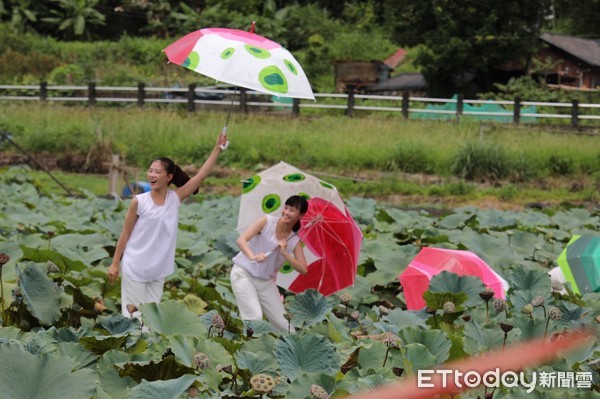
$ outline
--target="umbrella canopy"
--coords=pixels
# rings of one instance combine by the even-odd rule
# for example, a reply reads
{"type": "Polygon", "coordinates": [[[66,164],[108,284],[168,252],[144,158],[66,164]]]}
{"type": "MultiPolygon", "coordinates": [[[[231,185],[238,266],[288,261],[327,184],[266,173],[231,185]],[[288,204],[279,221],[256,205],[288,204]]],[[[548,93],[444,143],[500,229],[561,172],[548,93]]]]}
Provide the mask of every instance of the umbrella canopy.
{"type": "Polygon", "coordinates": [[[565,280],[570,283],[574,291],[581,294],[592,292],[600,292],[600,236],[578,235],[574,235],[558,258],[557,260],[565,280]]]}
{"type": "Polygon", "coordinates": [[[505,298],[505,292],[508,288],[508,283],[504,280],[480,258],[471,251],[424,247],[410,263],[399,277],[403,290],[408,310],[417,310],[427,306],[422,296],[428,289],[430,280],[433,276],[443,271],[453,272],[461,276],[473,275],[480,278],[484,284],[494,290],[495,298],[505,298]]]}
{"type": "Polygon", "coordinates": [[[302,276],[287,263],[282,267],[277,278],[277,284],[281,287],[297,293],[310,288],[316,289],[324,295],[329,295],[353,284],[355,278],[362,238],[362,233],[346,207],[336,188],[332,185],[300,170],[284,162],[280,163],[252,177],[244,182],[240,206],[237,229],[242,232],[261,216],[267,214],[279,216],[287,198],[293,195],[300,195],[308,199],[309,207],[301,222],[302,227],[298,233],[304,244],[303,249],[308,265],[308,275],[302,276]]]}
{"type": "Polygon", "coordinates": [[[205,28],[191,33],[181,38],[164,49],[169,61],[217,80],[223,82],[278,96],[310,99],[314,99],[314,95],[305,74],[300,65],[290,52],[277,43],[271,40],[251,32],[233,29],[219,28],[205,28]]]}

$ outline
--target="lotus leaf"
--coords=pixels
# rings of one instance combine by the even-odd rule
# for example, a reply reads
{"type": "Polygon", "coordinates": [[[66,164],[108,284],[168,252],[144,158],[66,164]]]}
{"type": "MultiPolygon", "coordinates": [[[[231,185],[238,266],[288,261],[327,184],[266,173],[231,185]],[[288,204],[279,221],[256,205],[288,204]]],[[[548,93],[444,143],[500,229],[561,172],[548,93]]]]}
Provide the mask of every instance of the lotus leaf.
{"type": "Polygon", "coordinates": [[[275,356],[283,374],[293,381],[303,372],[316,372],[335,373],[339,368],[339,356],[336,352],[335,348],[325,337],[311,334],[302,336],[296,335],[281,336],[275,346],[275,356]]]}
{"type": "Polygon", "coordinates": [[[152,381],[143,381],[137,386],[131,389],[128,399],[166,398],[175,398],[182,394],[195,382],[201,380],[198,376],[190,375],[184,375],[175,379],[152,381]]]}
{"type": "Polygon", "coordinates": [[[336,384],[335,377],[331,375],[322,373],[302,373],[299,377],[290,384],[285,386],[285,390],[276,389],[275,393],[282,395],[287,398],[293,398],[302,399],[309,398],[311,399],[315,397],[310,392],[311,385],[315,384],[321,387],[330,395],[335,391],[336,384]]]}
{"type": "MultiPolygon", "coordinates": [[[[514,325],[519,330],[508,334],[511,339],[508,342],[514,341],[514,339],[518,334],[518,341],[540,337],[544,335],[546,323],[546,319],[542,318],[532,319],[528,316],[520,314],[510,318],[510,323],[514,325]]],[[[551,333],[556,327],[549,325],[549,329],[548,332],[551,333]]]]}
{"type": "Polygon", "coordinates": [[[87,266],[79,260],[74,260],[54,250],[44,249],[36,249],[23,246],[23,260],[29,260],[35,262],[44,262],[50,261],[54,263],[63,273],[67,273],[69,271],[83,271],[87,266]]]}
{"type": "Polygon", "coordinates": [[[354,218],[358,223],[367,225],[372,224],[375,219],[376,210],[377,204],[373,199],[367,198],[362,198],[354,197],[346,201],[346,205],[354,218]]]}
{"type": "Polygon", "coordinates": [[[434,356],[438,363],[443,363],[448,359],[451,346],[451,342],[448,338],[448,336],[444,331],[438,330],[426,330],[416,327],[404,328],[399,332],[399,336],[402,340],[403,345],[406,345],[414,343],[419,343],[427,347],[434,356]]]}
{"type": "Polygon", "coordinates": [[[426,326],[426,321],[429,317],[423,310],[417,311],[405,311],[401,309],[397,308],[392,310],[389,314],[382,317],[382,320],[394,325],[398,326],[400,330],[406,328],[414,326],[425,328],[426,326]]]}
{"type": "Polygon", "coordinates": [[[276,330],[271,323],[264,320],[248,320],[244,322],[243,332],[246,332],[248,328],[252,329],[254,337],[259,337],[264,334],[276,333],[276,330]]]}
{"type": "Polygon", "coordinates": [[[373,369],[375,370],[383,368],[385,363],[385,367],[403,367],[404,363],[404,357],[399,349],[393,347],[378,341],[367,342],[367,341],[364,346],[359,349],[358,358],[358,363],[361,369],[373,369]]]}
{"type": "Polygon", "coordinates": [[[0,398],[21,399],[35,398],[44,399],[62,399],[66,397],[79,398],[88,398],[94,395],[96,388],[96,377],[93,371],[86,368],[77,370],[77,363],[69,357],[46,354],[38,356],[31,354],[18,345],[10,344],[0,345],[0,385],[2,389],[0,393],[0,398]]]}
{"type": "Polygon", "coordinates": [[[181,335],[182,336],[206,336],[207,331],[199,317],[192,312],[188,310],[184,304],[173,300],[168,300],[159,304],[153,303],[148,303],[140,305],[140,310],[142,313],[142,322],[151,330],[169,336],[181,335]]]}
{"type": "Polygon", "coordinates": [[[584,328],[588,327],[591,323],[594,317],[595,312],[591,309],[586,307],[582,307],[572,303],[564,301],[562,301],[556,305],[561,310],[562,314],[562,318],[556,322],[566,327],[577,328],[584,328]]]}
{"type": "Polygon", "coordinates": [[[507,274],[507,279],[511,288],[511,291],[521,290],[530,291],[533,293],[544,294],[551,292],[551,284],[550,279],[546,272],[539,270],[534,270],[517,267],[509,274],[507,274]]]}
{"type": "Polygon", "coordinates": [[[127,336],[122,335],[117,337],[109,336],[90,336],[82,337],[79,341],[83,347],[91,351],[96,354],[101,355],[110,350],[123,348],[127,340],[127,336]]]}
{"type": "Polygon", "coordinates": [[[333,303],[327,298],[314,289],[308,289],[302,293],[295,295],[290,302],[288,308],[288,312],[292,314],[292,324],[299,327],[308,326],[318,323],[326,319],[326,315],[330,313],[333,308],[333,303]]]}
{"type": "MultiPolygon", "coordinates": [[[[530,304],[535,297],[540,296],[544,299],[544,304],[547,309],[553,301],[552,297],[549,290],[545,292],[544,291],[524,290],[519,290],[513,292],[510,296],[510,300],[513,306],[516,311],[520,311],[525,305],[530,304]]],[[[544,309],[540,307],[538,308],[534,307],[534,317],[540,317],[544,318],[544,309]]]]}
{"type": "Polygon", "coordinates": [[[585,226],[592,228],[597,228],[600,222],[600,216],[592,216],[587,210],[575,208],[567,211],[559,211],[551,217],[551,222],[563,230],[570,230],[585,226]]]}
{"type": "Polygon", "coordinates": [[[419,370],[426,369],[430,369],[437,365],[437,361],[436,358],[427,347],[422,344],[418,343],[411,343],[404,346],[405,352],[405,368],[409,372],[415,373],[419,370]]]}
{"type": "Polygon", "coordinates": [[[87,367],[91,367],[98,361],[98,357],[91,352],[85,349],[80,345],[74,342],[63,342],[56,345],[57,353],[63,356],[68,357],[74,360],[76,364],[74,370],[78,370],[87,367]]]}
{"type": "Polygon", "coordinates": [[[489,325],[483,326],[474,320],[472,320],[465,324],[464,335],[465,333],[465,344],[464,348],[467,353],[473,355],[493,349],[501,345],[503,341],[504,334],[500,328],[494,325],[489,325]]]}
{"type": "Polygon", "coordinates": [[[139,333],[140,327],[140,323],[138,319],[134,318],[128,318],[124,317],[121,313],[117,313],[107,316],[100,316],[97,320],[96,328],[100,328],[104,330],[113,336],[118,336],[131,334],[135,334],[139,333]]]}
{"type": "Polygon", "coordinates": [[[391,370],[391,368],[361,370],[354,368],[346,373],[341,381],[337,385],[337,390],[344,391],[351,393],[356,393],[372,389],[395,381],[396,377],[391,370]]]}
{"type": "Polygon", "coordinates": [[[23,300],[32,316],[36,318],[44,325],[50,325],[58,320],[61,315],[59,306],[60,296],[59,292],[54,283],[45,273],[42,268],[34,264],[27,264],[22,270],[22,266],[17,266],[19,278],[19,285],[23,296],[23,300]]]}
{"type": "Polygon", "coordinates": [[[237,365],[240,369],[247,369],[252,375],[261,374],[276,375],[278,368],[276,360],[271,353],[260,352],[240,351],[236,353],[235,358],[237,365]]]}
{"type": "Polygon", "coordinates": [[[468,298],[464,303],[464,307],[476,306],[482,303],[479,293],[484,291],[485,287],[482,281],[478,277],[472,276],[460,276],[452,272],[442,271],[431,278],[429,286],[429,291],[437,293],[451,293],[458,294],[463,293],[467,294],[468,298]]]}
{"type": "Polygon", "coordinates": [[[186,305],[187,309],[198,315],[202,315],[202,314],[206,313],[206,308],[208,304],[194,294],[188,294],[183,298],[182,302],[186,305]]]}

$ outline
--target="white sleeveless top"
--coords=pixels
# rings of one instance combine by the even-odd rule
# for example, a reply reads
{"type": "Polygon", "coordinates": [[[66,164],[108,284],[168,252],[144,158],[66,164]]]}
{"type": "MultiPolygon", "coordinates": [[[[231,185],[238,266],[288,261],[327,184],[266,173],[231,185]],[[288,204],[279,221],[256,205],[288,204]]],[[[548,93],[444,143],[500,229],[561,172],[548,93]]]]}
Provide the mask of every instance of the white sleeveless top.
{"type": "MultiPolygon", "coordinates": [[[[267,221],[262,231],[251,239],[248,244],[254,254],[272,252],[263,262],[253,262],[241,251],[232,259],[234,263],[238,265],[254,277],[266,280],[275,279],[280,268],[286,262],[285,258],[281,255],[275,233],[278,217],[267,215],[267,221]]],[[[300,240],[297,234],[292,232],[288,238],[287,252],[291,254],[300,240]]]]}
{"type": "Polygon", "coordinates": [[[137,212],[138,218],[125,248],[122,260],[122,273],[128,279],[139,282],[148,282],[160,279],[174,272],[174,263],[177,233],[178,229],[178,209],[181,203],[176,191],[168,189],[164,205],[159,206],[155,204],[151,197],[151,191],[136,195],[138,202],[137,212]]]}

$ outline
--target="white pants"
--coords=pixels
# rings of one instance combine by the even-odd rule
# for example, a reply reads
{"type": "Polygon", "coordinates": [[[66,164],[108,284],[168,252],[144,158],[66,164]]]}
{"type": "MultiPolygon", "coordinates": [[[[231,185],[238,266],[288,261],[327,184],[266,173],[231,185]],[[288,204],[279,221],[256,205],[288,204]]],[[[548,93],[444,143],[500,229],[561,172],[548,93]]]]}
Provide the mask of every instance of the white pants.
{"type": "Polygon", "coordinates": [[[265,280],[253,277],[240,266],[234,264],[230,276],[233,291],[240,313],[241,320],[263,320],[263,313],[272,325],[279,329],[294,332],[294,329],[284,317],[286,311],[281,298],[275,279],[269,280],[265,280]]]}
{"type": "MultiPolygon", "coordinates": [[[[123,274],[121,277],[121,302],[122,314],[126,317],[131,317],[132,315],[128,312],[127,307],[128,304],[133,304],[139,309],[141,304],[151,302],[160,303],[163,292],[164,278],[148,282],[138,282],[127,279],[123,274]]],[[[141,312],[137,311],[133,313],[133,316],[141,320],[141,312]]]]}

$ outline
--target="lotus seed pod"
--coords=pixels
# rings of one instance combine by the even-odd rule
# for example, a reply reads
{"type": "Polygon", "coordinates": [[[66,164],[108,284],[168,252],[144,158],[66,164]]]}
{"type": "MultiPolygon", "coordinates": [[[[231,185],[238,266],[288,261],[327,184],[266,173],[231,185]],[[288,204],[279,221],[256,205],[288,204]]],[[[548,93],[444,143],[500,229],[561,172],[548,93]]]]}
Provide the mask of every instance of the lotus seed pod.
{"type": "Polygon", "coordinates": [[[285,312],[284,317],[287,321],[291,321],[292,319],[292,314],[290,313],[286,313],[285,312]]]}
{"type": "Polygon", "coordinates": [[[259,393],[267,393],[271,391],[275,386],[275,380],[272,376],[264,374],[257,374],[252,376],[250,380],[250,384],[255,391],[259,393]]]}
{"type": "Polygon", "coordinates": [[[501,312],[505,310],[506,308],[506,301],[503,299],[496,298],[494,301],[494,307],[497,312],[501,312]]]}
{"type": "Polygon", "coordinates": [[[353,320],[358,321],[360,318],[360,312],[358,310],[354,310],[349,314],[349,318],[353,320]]]}
{"type": "Polygon", "coordinates": [[[390,309],[382,305],[380,305],[378,306],[379,312],[383,315],[388,315],[390,311],[390,309]]]}
{"type": "Polygon", "coordinates": [[[559,308],[555,307],[552,307],[549,311],[549,317],[553,320],[560,320],[562,317],[562,312],[559,308]]]}
{"type": "Polygon", "coordinates": [[[340,295],[340,301],[344,304],[348,304],[352,299],[352,295],[347,293],[344,293],[340,295]]]}
{"type": "Polygon", "coordinates": [[[132,314],[138,311],[138,308],[133,304],[127,304],[126,307],[127,310],[130,315],[134,315],[132,314]]]}
{"type": "Polygon", "coordinates": [[[400,337],[394,334],[390,334],[385,338],[384,343],[388,344],[393,347],[396,348],[400,348],[402,341],[400,337]]]}
{"type": "Polygon", "coordinates": [[[501,328],[504,333],[507,333],[511,331],[511,330],[515,327],[509,324],[500,322],[500,326],[501,328]]]}
{"type": "Polygon", "coordinates": [[[588,366],[592,369],[598,372],[599,370],[600,372],[600,358],[597,358],[593,360],[589,362],[588,361],[588,366]]]}
{"type": "Polygon", "coordinates": [[[462,319],[466,322],[469,322],[471,319],[471,315],[465,315],[463,317],[462,315],[462,319]]]}
{"type": "Polygon", "coordinates": [[[225,327],[224,321],[220,315],[216,313],[214,314],[213,314],[211,322],[212,327],[218,330],[223,330],[225,327]]]}
{"type": "Polygon", "coordinates": [[[533,306],[530,304],[526,304],[521,310],[522,313],[525,314],[529,315],[533,313],[533,306]]]}
{"type": "Polygon", "coordinates": [[[559,281],[553,280],[551,283],[552,290],[557,291],[561,291],[563,288],[563,284],[559,281]]]}
{"type": "Polygon", "coordinates": [[[479,295],[483,300],[487,302],[493,297],[495,293],[494,292],[490,287],[486,287],[484,291],[479,293],[479,295]]]}
{"type": "Polygon", "coordinates": [[[192,398],[196,398],[199,394],[200,393],[199,389],[195,386],[191,386],[188,390],[188,397],[192,398]]]}
{"type": "Polygon", "coordinates": [[[10,256],[5,253],[0,253],[0,268],[2,268],[5,264],[9,262],[11,258],[10,257],[10,256]]]}
{"type": "Polygon", "coordinates": [[[225,372],[229,374],[233,374],[233,372],[232,365],[225,365],[217,364],[216,369],[216,370],[220,372],[221,371],[225,372]]]}
{"type": "Polygon", "coordinates": [[[544,304],[544,300],[543,296],[535,296],[531,301],[532,306],[535,307],[539,307],[543,305],[544,304]]]}
{"type": "Polygon", "coordinates": [[[426,313],[429,314],[436,314],[437,312],[438,311],[429,307],[426,307],[425,310],[426,313]]]}
{"type": "Polygon", "coordinates": [[[250,327],[249,326],[246,330],[246,334],[248,338],[252,338],[253,334],[254,334],[254,330],[250,327]]]}
{"type": "Polygon", "coordinates": [[[330,397],[329,396],[326,390],[320,386],[313,383],[310,387],[310,392],[311,396],[313,396],[318,399],[327,399],[330,397]]]}
{"type": "Polygon", "coordinates": [[[57,265],[53,262],[51,261],[47,261],[47,272],[50,273],[59,273],[60,271],[60,270],[57,265]]]}
{"type": "Polygon", "coordinates": [[[443,309],[445,313],[454,313],[456,310],[455,305],[453,302],[449,301],[445,303],[444,302],[443,309]]]}
{"type": "Polygon", "coordinates": [[[200,352],[196,352],[193,356],[194,363],[198,369],[202,370],[207,369],[210,365],[210,358],[204,353],[200,352]]]}

